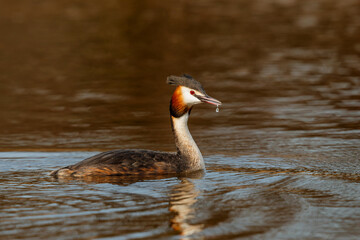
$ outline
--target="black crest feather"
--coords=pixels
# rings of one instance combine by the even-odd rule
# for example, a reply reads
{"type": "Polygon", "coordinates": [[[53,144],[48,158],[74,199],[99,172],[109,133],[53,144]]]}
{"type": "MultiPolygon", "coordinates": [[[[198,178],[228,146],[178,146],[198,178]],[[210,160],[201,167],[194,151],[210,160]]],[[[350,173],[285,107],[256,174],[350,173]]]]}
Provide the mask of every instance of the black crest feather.
{"type": "Polygon", "coordinates": [[[167,83],[171,85],[182,86],[183,86],[196,90],[205,94],[206,94],[200,82],[199,82],[193,78],[190,75],[186,74],[182,75],[184,76],[176,76],[172,75],[168,77],[167,78],[167,83]]]}

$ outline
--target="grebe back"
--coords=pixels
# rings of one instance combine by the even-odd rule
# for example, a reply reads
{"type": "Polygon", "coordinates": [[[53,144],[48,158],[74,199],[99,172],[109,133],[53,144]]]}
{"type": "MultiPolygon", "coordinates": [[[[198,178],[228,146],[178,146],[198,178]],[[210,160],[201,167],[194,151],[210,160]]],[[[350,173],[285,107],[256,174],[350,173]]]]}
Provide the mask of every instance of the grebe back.
{"type": "Polygon", "coordinates": [[[76,164],[65,167],[51,172],[50,175],[56,178],[76,177],[97,176],[132,175],[171,174],[176,174],[201,170],[205,168],[203,158],[201,153],[190,133],[187,124],[192,107],[196,104],[203,103],[207,103],[219,106],[221,102],[207,95],[200,83],[187,74],[181,77],[175,76],[170,76],[166,79],[168,84],[177,86],[175,91],[172,96],[170,103],[170,113],[171,125],[173,132],[177,149],[177,153],[164,152],[148,150],[129,149],[123,150],[115,150],[101,153],[86,159],[76,164]]]}

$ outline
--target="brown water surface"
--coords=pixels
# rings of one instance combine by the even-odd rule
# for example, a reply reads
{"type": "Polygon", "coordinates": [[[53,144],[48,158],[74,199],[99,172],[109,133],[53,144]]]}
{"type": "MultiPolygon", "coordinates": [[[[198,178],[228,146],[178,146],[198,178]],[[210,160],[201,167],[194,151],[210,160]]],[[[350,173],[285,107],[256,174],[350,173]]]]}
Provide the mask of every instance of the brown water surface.
{"type": "Polygon", "coordinates": [[[294,239],[359,239],[360,233],[360,4],[357,0],[329,0],[151,1],[42,1],[18,1],[2,1],[0,14],[0,239],[294,239]],[[218,114],[210,105],[195,106],[189,123],[190,129],[205,158],[207,172],[203,175],[154,179],[108,179],[90,182],[82,181],[58,182],[47,176],[49,172],[60,167],[75,163],[100,151],[121,148],[142,148],[167,151],[175,151],[169,120],[168,105],[173,88],[165,84],[166,75],[189,73],[202,82],[208,94],[224,102],[218,114]]]}

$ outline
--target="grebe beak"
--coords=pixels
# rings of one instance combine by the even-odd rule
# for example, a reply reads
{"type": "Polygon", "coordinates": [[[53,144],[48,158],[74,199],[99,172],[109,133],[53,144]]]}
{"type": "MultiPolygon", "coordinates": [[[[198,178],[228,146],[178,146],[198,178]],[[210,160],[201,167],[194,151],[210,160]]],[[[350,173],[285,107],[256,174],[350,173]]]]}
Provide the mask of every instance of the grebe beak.
{"type": "Polygon", "coordinates": [[[203,96],[199,95],[194,95],[202,102],[207,103],[218,106],[222,104],[220,101],[207,95],[203,96]]]}

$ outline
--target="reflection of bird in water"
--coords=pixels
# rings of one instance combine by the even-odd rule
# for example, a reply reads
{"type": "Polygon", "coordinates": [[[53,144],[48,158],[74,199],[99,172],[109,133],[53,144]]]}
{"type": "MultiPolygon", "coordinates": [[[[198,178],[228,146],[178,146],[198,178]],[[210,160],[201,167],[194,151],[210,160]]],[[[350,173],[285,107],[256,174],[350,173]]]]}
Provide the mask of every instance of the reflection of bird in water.
{"type": "Polygon", "coordinates": [[[197,196],[199,195],[199,191],[195,187],[193,183],[188,179],[184,178],[180,183],[174,186],[170,195],[170,206],[169,210],[176,215],[171,219],[171,227],[185,237],[200,232],[203,228],[203,224],[190,224],[189,221],[195,217],[195,211],[193,206],[197,201],[197,196]]]}
{"type": "Polygon", "coordinates": [[[168,84],[177,86],[170,103],[170,109],[171,125],[175,138],[175,142],[177,149],[177,153],[173,153],[145,150],[115,150],[102,153],[84,160],[76,164],[62,168],[51,173],[54,178],[78,177],[101,176],[128,175],[154,175],[181,173],[185,173],[204,169],[204,163],[202,155],[191,135],[188,129],[187,122],[193,106],[203,102],[215,105],[221,105],[221,102],[207,95],[200,83],[188,75],[182,77],[170,76],[167,80],[168,84]]]}

